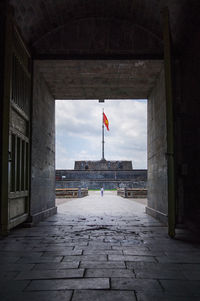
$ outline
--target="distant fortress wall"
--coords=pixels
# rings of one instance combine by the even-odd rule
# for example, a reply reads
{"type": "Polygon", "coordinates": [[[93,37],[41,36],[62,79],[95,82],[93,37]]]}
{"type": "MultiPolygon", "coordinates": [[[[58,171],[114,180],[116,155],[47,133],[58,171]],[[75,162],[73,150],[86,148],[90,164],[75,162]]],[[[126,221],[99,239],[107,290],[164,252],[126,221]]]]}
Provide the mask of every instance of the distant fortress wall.
{"type": "Polygon", "coordinates": [[[125,188],[123,187],[132,188],[146,188],[147,184],[147,169],[123,170],[85,170],[56,170],[56,188],[70,188],[79,187],[91,189],[100,189],[102,186],[104,189],[108,189],[125,188]]]}
{"type": "Polygon", "coordinates": [[[56,188],[77,188],[100,189],[102,186],[105,189],[130,188],[146,188],[147,184],[147,169],[137,169],[133,170],[131,161],[111,161],[101,160],[99,161],[75,161],[74,170],[56,170],[56,188]]]}
{"type": "Polygon", "coordinates": [[[99,161],[75,161],[74,169],[77,170],[115,170],[133,170],[132,165],[132,161],[111,161],[101,160],[99,161]]]}

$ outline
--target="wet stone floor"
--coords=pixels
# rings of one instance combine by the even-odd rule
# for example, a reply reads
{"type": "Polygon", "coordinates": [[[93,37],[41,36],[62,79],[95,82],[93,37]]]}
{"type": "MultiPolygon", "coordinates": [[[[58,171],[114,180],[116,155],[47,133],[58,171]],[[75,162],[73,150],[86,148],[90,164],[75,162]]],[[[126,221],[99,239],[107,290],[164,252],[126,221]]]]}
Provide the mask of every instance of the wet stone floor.
{"type": "Polygon", "coordinates": [[[66,201],[58,200],[58,214],[49,218],[45,221],[32,228],[19,228],[11,231],[8,237],[0,240],[0,264],[1,268],[0,279],[0,301],[7,301],[91,301],[173,301],[200,301],[200,245],[190,240],[183,230],[179,230],[176,240],[170,239],[167,234],[167,228],[151,217],[145,214],[145,208],[144,201],[123,199],[112,192],[106,192],[102,198],[98,192],[92,192],[88,197],[66,201]]]}

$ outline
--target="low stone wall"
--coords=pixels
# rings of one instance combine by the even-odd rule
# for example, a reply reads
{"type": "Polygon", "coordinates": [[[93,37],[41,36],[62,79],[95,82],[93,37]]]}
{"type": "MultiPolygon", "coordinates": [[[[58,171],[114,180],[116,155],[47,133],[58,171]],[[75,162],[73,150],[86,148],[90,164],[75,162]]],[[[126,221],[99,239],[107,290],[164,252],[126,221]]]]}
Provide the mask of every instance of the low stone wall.
{"type": "Polygon", "coordinates": [[[117,195],[118,195],[125,198],[147,198],[147,189],[137,188],[130,188],[132,189],[126,188],[122,188],[117,190],[117,195]]]}
{"type": "Polygon", "coordinates": [[[80,198],[88,195],[88,189],[82,188],[63,188],[59,189],[60,188],[56,189],[56,198],[80,198]]]}

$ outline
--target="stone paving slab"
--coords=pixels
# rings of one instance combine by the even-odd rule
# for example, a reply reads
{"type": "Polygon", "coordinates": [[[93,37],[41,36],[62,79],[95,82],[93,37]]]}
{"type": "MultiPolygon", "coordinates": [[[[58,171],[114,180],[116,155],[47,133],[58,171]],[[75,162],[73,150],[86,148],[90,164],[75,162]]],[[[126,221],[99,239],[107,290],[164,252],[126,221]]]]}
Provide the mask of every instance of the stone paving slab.
{"type": "Polygon", "coordinates": [[[78,278],[83,277],[84,269],[67,269],[63,270],[35,270],[27,272],[22,272],[17,275],[16,280],[24,280],[28,279],[32,280],[37,279],[37,280],[42,279],[55,279],[74,278],[78,278]]]}
{"type": "Polygon", "coordinates": [[[121,242],[121,246],[126,247],[133,247],[134,245],[138,246],[142,246],[143,244],[141,241],[141,239],[140,241],[137,237],[137,239],[132,239],[134,240],[130,239],[128,240],[127,238],[126,242],[121,241],[123,242],[121,242]]]}
{"type": "Polygon", "coordinates": [[[78,261],[73,261],[69,262],[64,262],[54,263],[56,262],[50,263],[41,263],[35,264],[33,270],[57,270],[70,269],[74,268],[74,269],[79,267],[79,263],[81,263],[78,261]]]}
{"type": "Polygon", "coordinates": [[[101,249],[107,249],[111,248],[110,249],[114,247],[115,246],[120,246],[122,245],[118,242],[114,244],[115,243],[106,242],[108,243],[102,242],[98,242],[100,243],[94,242],[96,243],[90,242],[89,242],[88,246],[90,247],[88,248],[101,249]]]}
{"type": "Polygon", "coordinates": [[[152,280],[144,279],[146,280],[141,279],[129,278],[112,278],[111,281],[111,287],[112,289],[123,290],[129,290],[142,291],[146,290],[147,291],[155,291],[162,292],[162,289],[158,281],[156,280],[152,280]]]}
{"type": "Polygon", "coordinates": [[[118,255],[108,255],[108,260],[113,261],[131,261],[135,262],[133,261],[149,262],[156,262],[155,258],[150,256],[140,256],[118,255]]]}
{"type": "Polygon", "coordinates": [[[172,295],[181,296],[186,296],[190,297],[195,296],[199,296],[199,300],[200,298],[200,281],[196,281],[178,280],[160,280],[160,282],[165,292],[172,295]]]}
{"type": "MultiPolygon", "coordinates": [[[[18,258],[20,257],[24,257],[28,256],[29,252],[28,254],[27,251],[4,251],[0,250],[0,253],[2,260],[5,256],[5,258],[12,257],[18,258]]],[[[41,257],[43,254],[43,252],[35,252],[31,251],[31,257],[41,257]]]]}
{"type": "Polygon", "coordinates": [[[191,254],[186,255],[184,254],[177,254],[179,255],[174,254],[174,256],[157,256],[156,259],[158,262],[165,263],[186,263],[184,262],[191,263],[196,263],[200,264],[200,256],[195,255],[191,254]]]}
{"type": "Polygon", "coordinates": [[[134,270],[136,277],[136,278],[143,279],[183,279],[185,280],[186,278],[183,272],[176,270],[172,270],[162,269],[159,267],[155,268],[157,269],[143,269],[142,271],[137,269],[134,269],[134,270]]]}
{"type": "Polygon", "coordinates": [[[69,250],[74,250],[74,247],[77,247],[77,249],[81,249],[79,248],[83,246],[87,247],[88,245],[88,241],[84,241],[86,242],[76,242],[62,243],[55,243],[47,244],[46,246],[42,245],[38,246],[39,245],[35,245],[33,249],[35,251],[42,251],[42,252],[47,250],[52,251],[62,250],[60,251],[69,250]]]}
{"type": "Polygon", "coordinates": [[[145,294],[139,292],[139,293],[135,294],[137,295],[137,301],[191,301],[199,301],[199,297],[191,297],[193,299],[190,299],[190,297],[181,296],[175,296],[169,295],[163,292],[164,293],[155,294],[151,294],[151,292],[149,292],[145,294]]]}
{"type": "Polygon", "coordinates": [[[57,291],[37,292],[14,292],[0,293],[0,300],[5,301],[71,301],[72,292],[74,291],[66,290],[68,291],[57,291]]]}
{"type": "MultiPolygon", "coordinates": [[[[200,264],[193,264],[183,263],[185,264],[180,264],[178,265],[182,271],[199,271],[200,273],[200,264]]],[[[174,263],[173,265],[175,265],[174,263]]]]}
{"type": "Polygon", "coordinates": [[[164,240],[166,241],[153,241],[155,240],[150,241],[145,244],[148,249],[152,251],[162,251],[166,254],[164,255],[170,255],[171,253],[172,257],[174,254],[178,255],[178,253],[184,253],[186,254],[192,252],[199,251],[200,245],[196,246],[195,244],[195,246],[191,244],[188,247],[188,243],[182,244],[184,243],[177,243],[173,241],[169,243],[169,239],[164,240]]]}
{"type": "Polygon", "coordinates": [[[186,279],[191,280],[199,280],[200,282],[200,270],[196,270],[192,271],[193,270],[189,271],[183,271],[183,274],[186,279]]]}
{"type": "Polygon", "coordinates": [[[136,301],[135,295],[133,291],[116,291],[112,290],[108,291],[100,290],[102,291],[94,290],[88,290],[90,291],[84,290],[75,290],[72,300],[73,301],[90,301],[88,300],[95,301],[136,301]]]}
{"type": "Polygon", "coordinates": [[[20,264],[29,263],[43,263],[60,262],[63,258],[63,256],[59,256],[51,257],[50,256],[46,257],[31,257],[31,255],[28,257],[23,257],[19,259],[19,257],[16,263],[20,264]]]}
{"type": "MultiPolygon", "coordinates": [[[[133,252],[138,252],[138,255],[143,255],[139,253],[147,252],[150,250],[145,246],[142,245],[138,246],[134,245],[124,246],[119,245],[121,246],[112,246],[112,249],[115,250],[121,250],[122,252],[126,251],[129,252],[129,250],[133,252]]],[[[131,254],[126,254],[129,255],[133,255],[131,254]]]]}
{"type": "Polygon", "coordinates": [[[107,249],[109,250],[105,249],[86,249],[88,250],[83,249],[83,255],[94,255],[92,254],[101,255],[122,255],[122,250],[117,250],[107,249]]]}
{"type": "Polygon", "coordinates": [[[19,251],[25,252],[25,251],[27,252],[32,251],[33,247],[32,245],[28,246],[21,245],[19,246],[14,246],[13,244],[9,246],[4,247],[2,246],[1,245],[1,250],[3,251],[7,251],[9,252],[10,250],[18,252],[19,251]]]}
{"type": "Polygon", "coordinates": [[[119,277],[124,278],[131,277],[135,277],[135,275],[132,270],[124,269],[117,269],[119,268],[111,269],[105,269],[101,268],[103,269],[87,269],[85,273],[85,277],[91,277],[89,278],[98,277],[106,277],[104,278],[119,277]]]}
{"type": "MultiPolygon", "coordinates": [[[[135,210],[123,213],[124,203],[122,197],[114,204],[120,204],[121,215],[118,210],[112,215],[98,213],[98,208],[103,205],[102,200],[91,196],[90,203],[97,211],[97,215],[90,214],[85,216],[82,215],[80,206],[74,210],[80,210],[79,214],[72,215],[63,213],[67,209],[67,205],[62,205],[58,210],[58,214],[47,219],[33,228],[19,228],[12,230],[9,236],[0,240],[0,263],[1,267],[0,280],[0,301],[22,301],[26,300],[35,301],[86,301],[132,301],[200,301],[200,245],[193,240],[184,239],[183,231],[177,231],[182,235],[173,240],[168,237],[167,228],[144,213],[144,206],[139,204],[135,210]]],[[[84,206],[87,206],[87,198],[84,198],[84,206]]],[[[110,195],[115,201],[116,196],[110,195]]],[[[115,212],[115,208],[111,210],[115,212]]]]}
{"type": "Polygon", "coordinates": [[[13,264],[19,261],[20,259],[20,257],[18,256],[7,256],[9,257],[5,256],[3,257],[1,257],[0,260],[0,265],[3,264],[9,264],[13,263],[13,264]]]}
{"type": "Polygon", "coordinates": [[[173,264],[171,263],[167,263],[149,262],[138,262],[134,261],[136,262],[126,262],[126,264],[127,268],[132,269],[133,269],[136,271],[141,271],[141,272],[146,270],[153,271],[151,270],[160,271],[166,270],[169,271],[180,271],[183,269],[181,264],[176,264],[178,263],[173,264]]]}
{"type": "Polygon", "coordinates": [[[162,251],[158,251],[144,250],[140,250],[140,248],[136,249],[128,248],[124,248],[123,250],[123,254],[126,255],[143,256],[149,256],[153,257],[158,256],[164,256],[164,252],[162,251]]]}
{"type": "Polygon", "coordinates": [[[166,251],[164,252],[166,256],[173,257],[174,255],[176,256],[174,257],[180,256],[182,257],[191,256],[191,255],[199,258],[200,256],[200,250],[196,250],[196,249],[194,250],[190,249],[182,250],[178,249],[180,250],[176,250],[176,254],[173,253],[172,251],[166,251]]]}
{"type": "Polygon", "coordinates": [[[0,270],[3,271],[29,271],[33,269],[34,265],[35,264],[19,264],[13,263],[15,264],[9,263],[10,264],[3,263],[2,265],[1,263],[0,270]]]}
{"type": "Polygon", "coordinates": [[[0,293],[9,293],[12,289],[12,292],[20,292],[24,290],[26,288],[30,282],[29,280],[18,281],[12,280],[1,280],[0,285],[0,293]]]}
{"type": "MultiPolygon", "coordinates": [[[[50,245],[34,247],[33,250],[33,251],[42,252],[42,253],[45,252],[72,252],[74,247],[74,243],[72,246],[66,246],[64,243],[61,247],[61,245],[53,244],[55,245],[50,245]]],[[[80,246],[79,249],[77,250],[80,250],[80,246]]],[[[74,251],[76,251],[75,249],[74,251]]]]}
{"type": "Polygon", "coordinates": [[[67,250],[63,250],[49,251],[49,250],[45,252],[44,251],[42,256],[44,257],[48,257],[48,256],[52,257],[56,256],[55,257],[61,256],[65,257],[63,256],[73,256],[82,255],[83,251],[81,250],[76,249],[76,250],[69,251],[67,250]]]}
{"type": "Polygon", "coordinates": [[[6,280],[10,280],[16,278],[17,274],[19,273],[15,271],[1,271],[0,276],[0,281],[3,280],[3,281],[6,280]]]}
{"type": "Polygon", "coordinates": [[[121,261],[123,262],[117,261],[119,262],[109,261],[111,262],[106,261],[108,262],[94,261],[82,261],[80,264],[80,268],[105,268],[109,269],[116,268],[126,268],[125,262],[121,261]]]}
{"type": "Polygon", "coordinates": [[[105,255],[83,255],[81,256],[64,256],[63,260],[62,261],[62,262],[69,261],[73,261],[77,260],[82,261],[105,261],[107,260],[107,256],[105,255]]]}
{"type": "Polygon", "coordinates": [[[57,280],[33,280],[30,284],[26,289],[28,291],[57,290],[64,290],[69,289],[67,290],[76,289],[108,289],[110,288],[109,279],[107,278],[80,278],[82,279],[77,279],[57,280]]]}

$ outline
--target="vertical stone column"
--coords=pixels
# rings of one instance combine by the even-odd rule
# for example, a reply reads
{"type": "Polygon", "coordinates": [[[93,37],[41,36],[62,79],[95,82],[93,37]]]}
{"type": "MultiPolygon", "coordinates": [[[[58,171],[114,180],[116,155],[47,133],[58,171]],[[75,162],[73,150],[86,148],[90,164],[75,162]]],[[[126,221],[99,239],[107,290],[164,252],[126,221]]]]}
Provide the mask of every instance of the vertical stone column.
{"type": "Polygon", "coordinates": [[[167,162],[166,154],[167,152],[167,140],[166,117],[166,108],[165,87],[165,83],[164,70],[163,68],[155,86],[151,94],[148,99],[148,204],[146,210],[147,213],[167,224],[168,220],[167,216],[168,214],[168,192],[167,185],[168,187],[167,162]]]}
{"type": "Polygon", "coordinates": [[[34,62],[33,83],[32,125],[31,170],[31,195],[30,208],[31,220],[33,223],[41,220],[51,215],[56,213],[55,200],[55,101],[48,87],[39,70],[39,62],[34,62]]]}

